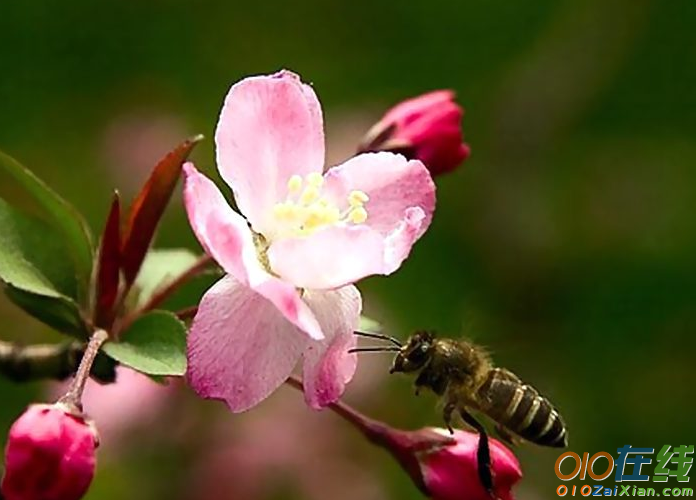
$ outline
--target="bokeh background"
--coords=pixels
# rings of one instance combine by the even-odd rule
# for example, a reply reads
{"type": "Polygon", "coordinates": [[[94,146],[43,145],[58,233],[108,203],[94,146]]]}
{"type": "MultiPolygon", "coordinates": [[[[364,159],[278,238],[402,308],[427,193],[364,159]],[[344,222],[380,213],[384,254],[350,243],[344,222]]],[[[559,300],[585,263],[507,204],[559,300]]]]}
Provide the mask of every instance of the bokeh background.
{"type": "MultiPolygon", "coordinates": [[[[0,148],[23,161],[86,214],[94,229],[102,225],[112,188],[131,198],[155,160],[185,136],[200,132],[211,138],[221,101],[230,83],[247,75],[291,68],[313,83],[324,105],[331,161],[349,157],[361,135],[386,108],[404,98],[435,88],[454,88],[467,111],[463,126],[474,153],[462,169],[438,180],[439,203],[433,226],[397,275],[363,281],[366,310],[396,336],[405,337],[415,328],[433,328],[451,336],[468,335],[490,348],[496,361],[542,389],[561,409],[570,428],[571,451],[616,453],[617,447],[695,444],[696,198],[696,3],[689,0],[539,0],[520,2],[495,0],[232,2],[47,0],[42,2],[4,2],[0,8],[0,148]]],[[[284,388],[252,412],[236,417],[216,403],[199,401],[178,383],[166,389],[127,373],[119,387],[90,387],[88,407],[108,429],[90,499],[363,499],[416,499],[421,497],[391,457],[367,444],[334,414],[310,412],[292,389],[284,388]],[[133,421],[127,411],[144,407],[149,411],[133,421]]],[[[388,358],[364,357],[346,399],[368,414],[403,428],[440,422],[432,397],[413,397],[409,380],[387,376],[388,358]]],[[[553,498],[559,482],[552,469],[559,452],[527,445],[517,450],[526,475],[517,492],[522,499],[553,498]]],[[[0,379],[0,440],[27,402],[50,397],[55,389],[42,384],[16,385],[0,379]]],[[[29,342],[61,339],[0,298],[0,336],[29,342]]],[[[165,216],[157,246],[197,248],[177,199],[165,216]]],[[[213,141],[207,140],[193,154],[199,166],[213,173],[213,141]]],[[[0,178],[0,195],[22,204],[6,178],[0,178]]]]}

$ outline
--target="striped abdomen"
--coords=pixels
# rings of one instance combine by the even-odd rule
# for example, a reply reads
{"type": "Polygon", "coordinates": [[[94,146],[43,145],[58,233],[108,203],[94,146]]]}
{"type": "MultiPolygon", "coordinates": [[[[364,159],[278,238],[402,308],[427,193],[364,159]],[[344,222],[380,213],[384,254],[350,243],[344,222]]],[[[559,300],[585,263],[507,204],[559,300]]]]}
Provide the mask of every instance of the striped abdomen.
{"type": "Polygon", "coordinates": [[[565,425],[560,416],[548,399],[542,396],[532,387],[523,383],[512,373],[503,369],[497,368],[490,371],[488,377],[478,390],[478,398],[481,411],[501,425],[523,438],[540,445],[556,447],[567,447],[567,435],[565,425]]]}

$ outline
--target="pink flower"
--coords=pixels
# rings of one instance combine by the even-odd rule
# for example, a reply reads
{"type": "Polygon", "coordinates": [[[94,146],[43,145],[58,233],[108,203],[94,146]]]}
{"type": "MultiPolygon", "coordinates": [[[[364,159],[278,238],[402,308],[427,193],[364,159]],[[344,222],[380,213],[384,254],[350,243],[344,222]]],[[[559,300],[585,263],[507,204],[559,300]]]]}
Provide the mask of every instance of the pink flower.
{"type": "Polygon", "coordinates": [[[66,409],[59,404],[53,405],[41,405],[37,404],[29,407],[11,427],[6,451],[5,474],[2,481],[1,490],[5,500],[70,500],[82,498],[91,483],[95,468],[95,451],[98,441],[95,429],[81,417],[68,413],[66,409]]]}
{"type": "Polygon", "coordinates": [[[402,102],[389,110],[384,116],[366,135],[360,147],[360,151],[390,151],[399,152],[410,158],[421,160],[434,176],[453,170],[470,155],[470,147],[462,141],[461,119],[464,110],[454,102],[454,92],[447,90],[437,90],[402,102]]]}
{"type": "Polygon", "coordinates": [[[395,272],[429,224],[435,204],[434,184],[424,164],[390,153],[362,154],[323,173],[324,143],[321,107],[312,88],[302,83],[297,75],[284,71],[271,76],[249,77],[234,85],[226,97],[215,135],[219,173],[233,191],[237,207],[243,216],[231,209],[219,189],[190,163],[185,166],[184,198],[191,225],[203,247],[229,273],[204,295],[188,336],[188,383],[203,397],[224,400],[233,412],[243,411],[262,401],[286,379],[302,358],[307,404],[318,409],[337,399],[356,370],[356,357],[346,351],[352,346],[361,308],[361,295],[352,284],[364,276],[395,272]]]}

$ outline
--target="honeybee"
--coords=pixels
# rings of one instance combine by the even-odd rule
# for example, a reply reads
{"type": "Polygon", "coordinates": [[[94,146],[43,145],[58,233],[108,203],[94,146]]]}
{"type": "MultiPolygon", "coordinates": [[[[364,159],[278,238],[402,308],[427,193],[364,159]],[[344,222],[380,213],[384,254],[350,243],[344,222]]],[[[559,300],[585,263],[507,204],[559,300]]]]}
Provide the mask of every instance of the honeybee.
{"type": "Polygon", "coordinates": [[[515,436],[539,445],[562,448],[568,445],[566,427],[560,415],[548,399],[539,394],[537,390],[521,381],[515,374],[503,368],[495,368],[485,350],[465,339],[438,338],[431,332],[420,331],[411,336],[405,344],[390,336],[374,333],[354,332],[360,336],[385,340],[394,345],[387,346],[353,348],[351,352],[396,352],[390,372],[417,374],[415,381],[416,395],[423,388],[429,389],[442,398],[443,404],[442,416],[448,429],[453,432],[452,424],[455,412],[480,434],[477,455],[479,476],[482,484],[491,494],[493,490],[493,479],[491,474],[488,436],[485,429],[468,410],[475,410],[485,415],[495,422],[498,435],[512,444],[515,436]]]}

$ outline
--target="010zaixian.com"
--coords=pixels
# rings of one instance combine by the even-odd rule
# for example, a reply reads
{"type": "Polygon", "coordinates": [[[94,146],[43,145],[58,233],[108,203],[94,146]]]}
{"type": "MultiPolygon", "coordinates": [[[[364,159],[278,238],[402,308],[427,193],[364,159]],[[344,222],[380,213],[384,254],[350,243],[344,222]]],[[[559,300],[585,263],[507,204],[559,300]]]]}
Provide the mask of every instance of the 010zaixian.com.
{"type": "Polygon", "coordinates": [[[558,496],[622,496],[662,496],[666,497],[693,496],[693,488],[689,487],[658,485],[649,488],[645,482],[666,483],[671,477],[680,483],[690,482],[689,474],[693,461],[694,445],[683,445],[675,447],[664,445],[655,456],[656,463],[652,476],[642,471],[642,466],[652,464],[654,460],[648,456],[655,454],[655,448],[639,447],[634,448],[630,444],[617,449],[617,459],[604,450],[590,456],[586,451],[582,457],[574,452],[566,452],[560,455],[555,464],[555,473],[560,480],[569,481],[577,478],[584,480],[603,481],[614,473],[614,481],[621,484],[612,486],[596,484],[573,485],[569,486],[562,484],[557,487],[556,492],[558,496]],[[575,463],[572,471],[565,473],[560,469],[564,463],[575,463]],[[600,459],[606,459],[606,469],[604,469],[600,459]],[[628,482],[638,482],[643,484],[624,484],[628,482]],[[628,472],[626,466],[632,466],[632,471],[628,472]]]}

